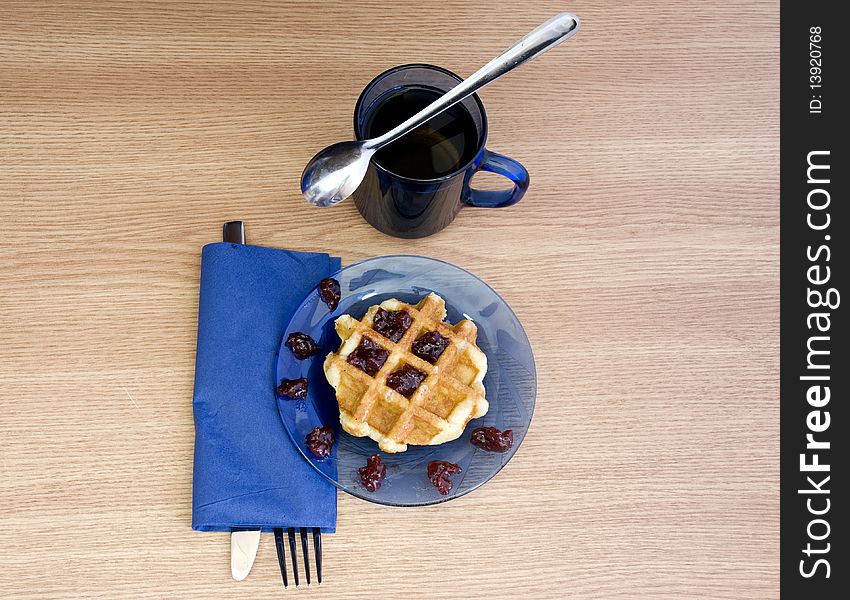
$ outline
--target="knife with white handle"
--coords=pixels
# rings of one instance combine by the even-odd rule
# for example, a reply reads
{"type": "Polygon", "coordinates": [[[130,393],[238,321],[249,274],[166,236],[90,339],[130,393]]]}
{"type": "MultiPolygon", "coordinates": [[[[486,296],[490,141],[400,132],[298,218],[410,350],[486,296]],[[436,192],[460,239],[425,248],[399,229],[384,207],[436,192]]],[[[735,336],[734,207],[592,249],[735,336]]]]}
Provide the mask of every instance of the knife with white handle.
{"type": "MultiPolygon", "coordinates": [[[[231,532],[231,571],[233,579],[237,581],[243,581],[250,572],[256,557],[260,540],[261,530],[240,530],[231,532]]],[[[242,221],[230,221],[223,224],[223,241],[235,244],[245,244],[246,240],[244,224],[242,221]]]]}

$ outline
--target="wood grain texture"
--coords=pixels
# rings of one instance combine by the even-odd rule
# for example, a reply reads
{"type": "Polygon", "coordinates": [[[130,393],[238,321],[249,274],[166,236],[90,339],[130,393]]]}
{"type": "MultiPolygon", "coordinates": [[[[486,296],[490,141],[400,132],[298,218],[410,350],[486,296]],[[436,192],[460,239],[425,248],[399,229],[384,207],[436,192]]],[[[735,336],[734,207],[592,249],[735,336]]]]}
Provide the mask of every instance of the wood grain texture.
{"type": "Polygon", "coordinates": [[[340,495],[338,534],[326,538],[326,582],[297,594],[319,598],[721,598],[778,598],[778,84],[778,2],[574,1],[568,8],[583,17],[583,31],[566,45],[481,92],[491,120],[490,147],[523,161],[532,174],[532,189],[518,206],[504,210],[464,210],[450,228],[431,238],[409,242],[383,236],[362,221],[351,202],[330,210],[313,209],[298,198],[299,171],[317,148],[350,137],[351,111],[359,90],[380,70],[405,62],[432,62],[467,75],[531,27],[565,8],[563,2],[301,2],[232,0],[225,2],[44,2],[3,0],[0,4],[0,317],[0,527],[6,540],[0,553],[0,598],[277,598],[282,594],[272,540],[264,537],[253,572],[243,584],[230,581],[228,536],[189,530],[193,431],[191,407],[200,247],[218,238],[223,220],[244,219],[253,244],[337,253],[346,262],[399,251],[442,258],[475,272],[504,295],[524,323],[538,359],[539,395],[532,430],[510,466],[483,488],[448,505],[412,510],[388,509],[340,495]]]}

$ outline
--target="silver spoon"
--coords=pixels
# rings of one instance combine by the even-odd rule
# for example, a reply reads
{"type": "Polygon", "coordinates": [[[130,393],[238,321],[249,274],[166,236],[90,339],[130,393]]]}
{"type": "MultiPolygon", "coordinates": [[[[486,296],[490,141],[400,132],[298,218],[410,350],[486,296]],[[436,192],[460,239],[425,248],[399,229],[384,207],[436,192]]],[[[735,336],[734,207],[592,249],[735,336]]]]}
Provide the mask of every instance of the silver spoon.
{"type": "Polygon", "coordinates": [[[580,24],[579,18],[570,13],[562,13],[552,18],[521,39],[514,45],[429,105],[399,125],[379,137],[367,140],[342,142],[329,146],[314,156],[302,173],[301,184],[302,193],[309,203],[322,207],[333,206],[351,195],[361,183],[366,174],[371,157],[382,147],[391,143],[472,94],[499,77],[572,37],[578,31],[580,24]]]}

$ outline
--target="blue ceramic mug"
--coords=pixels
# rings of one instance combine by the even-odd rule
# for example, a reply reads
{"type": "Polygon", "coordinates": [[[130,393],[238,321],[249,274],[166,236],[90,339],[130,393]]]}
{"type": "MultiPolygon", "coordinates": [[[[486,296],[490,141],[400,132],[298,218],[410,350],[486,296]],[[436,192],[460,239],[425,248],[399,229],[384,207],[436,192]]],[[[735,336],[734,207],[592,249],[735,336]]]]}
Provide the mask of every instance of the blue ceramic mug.
{"type": "MultiPolygon", "coordinates": [[[[440,132],[452,131],[443,137],[440,147],[448,147],[452,153],[450,159],[441,154],[432,158],[427,149],[414,147],[418,129],[383,149],[373,157],[364,180],[353,196],[359,211],[372,226],[389,235],[406,238],[424,237],[436,233],[450,224],[462,207],[499,208],[513,205],[521,199],[529,184],[529,173],[518,161],[485,149],[487,126],[486,112],[478,96],[473,94],[450,110],[455,112],[443,116],[444,127],[440,132]],[[513,184],[512,190],[475,190],[469,185],[473,175],[482,170],[496,173],[509,179],[513,184]],[[414,151],[400,156],[406,149],[414,151]]],[[[431,98],[435,98],[457,85],[463,79],[446,69],[426,64],[412,64],[395,67],[379,75],[368,84],[359,97],[354,111],[354,129],[357,140],[374,138],[413,114],[431,98]],[[412,106],[416,98],[405,104],[400,98],[410,98],[419,94],[420,105],[412,106]],[[389,111],[394,112],[390,118],[396,121],[387,124],[380,121],[389,111]]],[[[438,115],[429,124],[437,122],[438,115]]]]}

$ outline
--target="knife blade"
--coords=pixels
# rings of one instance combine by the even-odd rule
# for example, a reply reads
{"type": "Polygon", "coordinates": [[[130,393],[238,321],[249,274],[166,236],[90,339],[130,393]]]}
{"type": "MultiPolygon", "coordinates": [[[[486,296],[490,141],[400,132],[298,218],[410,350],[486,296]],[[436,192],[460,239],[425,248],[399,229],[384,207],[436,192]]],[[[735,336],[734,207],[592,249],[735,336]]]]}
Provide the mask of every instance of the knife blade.
{"type": "Polygon", "coordinates": [[[245,579],[249,573],[256,557],[260,540],[261,530],[241,530],[231,532],[231,570],[233,579],[237,581],[241,581],[245,579]]]}

